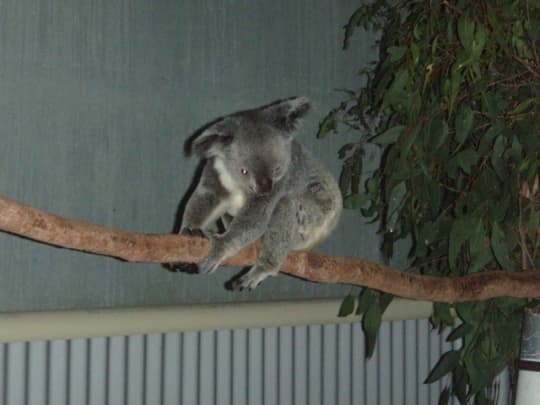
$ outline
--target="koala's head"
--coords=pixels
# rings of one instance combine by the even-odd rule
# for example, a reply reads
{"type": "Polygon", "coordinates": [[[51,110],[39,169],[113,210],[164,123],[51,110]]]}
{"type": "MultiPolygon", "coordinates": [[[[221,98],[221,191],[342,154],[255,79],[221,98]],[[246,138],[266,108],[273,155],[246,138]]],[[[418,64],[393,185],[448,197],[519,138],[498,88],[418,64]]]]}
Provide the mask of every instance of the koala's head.
{"type": "Polygon", "coordinates": [[[233,114],[218,121],[207,128],[194,140],[191,146],[193,152],[203,159],[215,158],[220,160],[237,187],[250,194],[263,195],[271,193],[275,184],[281,180],[288,171],[291,160],[291,148],[293,136],[302,118],[310,109],[309,99],[302,97],[298,97],[276,102],[266,106],[233,114]]]}

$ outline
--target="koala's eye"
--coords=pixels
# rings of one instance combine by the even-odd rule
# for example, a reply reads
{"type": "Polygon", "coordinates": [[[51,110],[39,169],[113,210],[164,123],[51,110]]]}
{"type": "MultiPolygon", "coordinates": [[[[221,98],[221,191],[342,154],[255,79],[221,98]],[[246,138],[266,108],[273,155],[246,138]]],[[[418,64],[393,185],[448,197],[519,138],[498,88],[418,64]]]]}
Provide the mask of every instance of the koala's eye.
{"type": "Polygon", "coordinates": [[[241,170],[241,174],[245,176],[247,176],[249,173],[247,169],[246,168],[242,168],[241,170]]]}

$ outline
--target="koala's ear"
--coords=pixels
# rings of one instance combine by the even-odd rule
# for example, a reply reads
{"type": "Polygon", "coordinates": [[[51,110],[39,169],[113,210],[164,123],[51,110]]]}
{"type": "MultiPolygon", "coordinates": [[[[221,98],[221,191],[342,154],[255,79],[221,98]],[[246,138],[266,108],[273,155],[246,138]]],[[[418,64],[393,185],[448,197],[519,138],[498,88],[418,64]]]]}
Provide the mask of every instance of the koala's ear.
{"type": "Polygon", "coordinates": [[[235,118],[227,117],[205,128],[195,137],[190,146],[190,153],[193,153],[202,158],[209,158],[220,154],[223,149],[232,143],[238,125],[235,118]]]}
{"type": "Polygon", "coordinates": [[[266,116],[266,118],[270,124],[276,128],[285,132],[290,133],[297,129],[306,113],[311,109],[311,105],[309,99],[305,97],[294,97],[285,100],[279,101],[270,105],[263,109],[263,112],[266,116]]]}

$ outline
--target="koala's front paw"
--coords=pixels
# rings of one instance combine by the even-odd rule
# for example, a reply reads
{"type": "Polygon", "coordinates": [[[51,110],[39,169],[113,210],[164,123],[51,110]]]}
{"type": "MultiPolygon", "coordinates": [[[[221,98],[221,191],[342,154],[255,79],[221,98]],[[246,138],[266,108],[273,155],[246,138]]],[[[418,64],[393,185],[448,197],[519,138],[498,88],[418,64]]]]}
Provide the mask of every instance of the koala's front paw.
{"type": "Polygon", "coordinates": [[[204,238],[206,237],[205,233],[200,229],[184,228],[182,228],[179,233],[179,234],[204,238]]]}
{"type": "Polygon", "coordinates": [[[193,274],[198,273],[198,269],[196,264],[194,263],[175,262],[173,263],[165,263],[161,266],[170,272],[177,273],[181,272],[182,273],[193,274]]]}
{"type": "Polygon", "coordinates": [[[230,286],[232,290],[240,291],[245,289],[252,290],[256,288],[260,283],[268,277],[275,274],[260,270],[256,267],[254,267],[246,273],[242,275],[231,281],[230,286]]]}

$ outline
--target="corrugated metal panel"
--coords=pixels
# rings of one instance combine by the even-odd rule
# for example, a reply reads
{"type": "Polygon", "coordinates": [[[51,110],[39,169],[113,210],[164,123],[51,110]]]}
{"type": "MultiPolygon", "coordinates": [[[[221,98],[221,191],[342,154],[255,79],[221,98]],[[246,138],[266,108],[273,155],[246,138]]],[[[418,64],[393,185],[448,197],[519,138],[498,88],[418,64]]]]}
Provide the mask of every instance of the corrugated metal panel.
{"type": "MultiPolygon", "coordinates": [[[[370,361],[364,361],[364,341],[359,324],[321,325],[245,330],[173,333],[133,336],[0,344],[0,400],[3,405],[121,404],[138,405],[153,404],[232,404],[290,404],[427,405],[436,404],[444,382],[424,386],[423,381],[442,353],[450,348],[449,344],[431,330],[427,320],[383,322],[376,354],[370,361]]],[[[500,404],[507,404],[508,383],[502,377],[499,392],[500,404]]]]}

